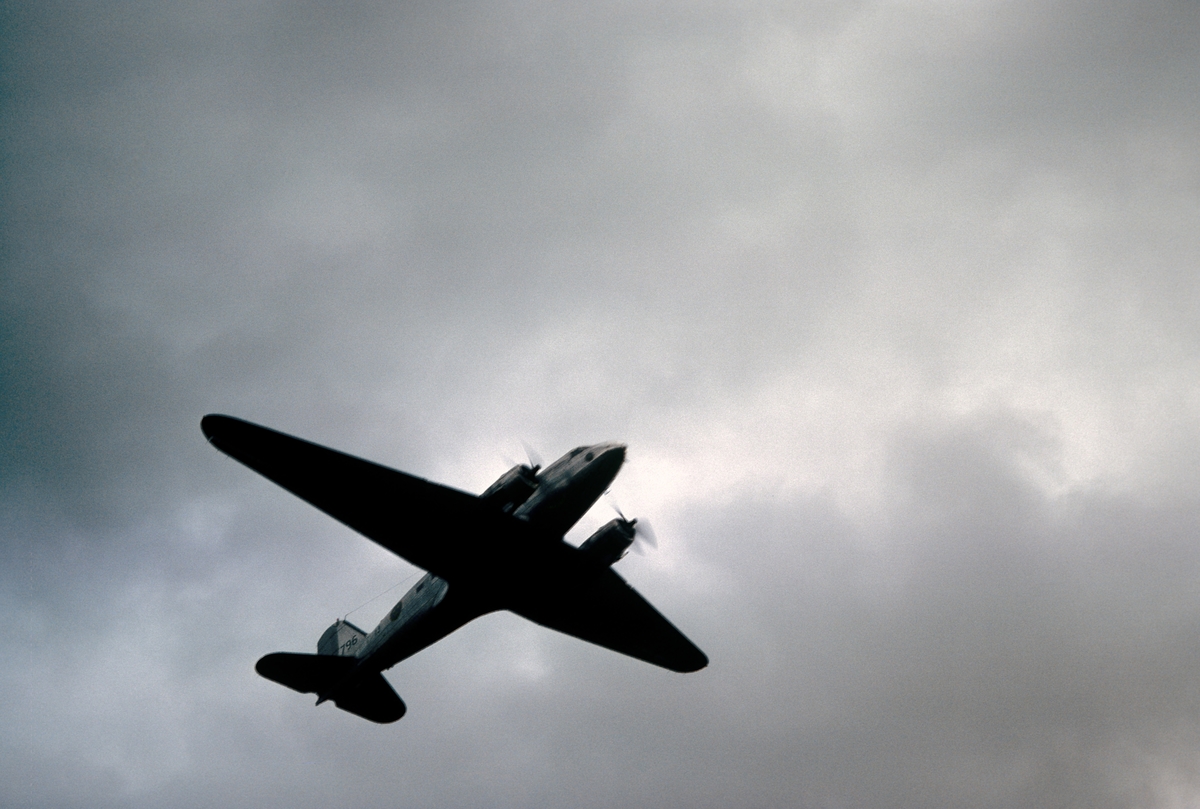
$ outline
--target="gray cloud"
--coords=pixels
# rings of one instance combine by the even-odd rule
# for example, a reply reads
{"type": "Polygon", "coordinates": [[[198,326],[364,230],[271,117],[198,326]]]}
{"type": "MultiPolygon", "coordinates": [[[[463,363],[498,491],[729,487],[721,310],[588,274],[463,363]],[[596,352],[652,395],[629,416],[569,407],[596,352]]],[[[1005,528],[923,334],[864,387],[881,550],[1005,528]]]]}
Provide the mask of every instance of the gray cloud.
{"type": "MultiPolygon", "coordinates": [[[[1192,4],[1079,2],[1047,7],[1021,2],[696,5],[151,4],[44,4],[2,11],[0,246],[0,606],[17,640],[3,664],[0,802],[13,806],[418,805],[1180,806],[1196,802],[1197,464],[1197,220],[1196,9],[1192,4]],[[208,411],[232,413],[458,486],[481,491],[529,441],[548,457],[586,440],[626,439],[631,458],[613,490],[623,509],[654,521],[661,549],[622,563],[623,573],[711,655],[709,670],[673,676],[499,614],[484,618],[388,673],[411,713],[385,729],[307,702],[253,675],[252,662],[268,650],[309,650],[326,624],[416,572],[205,446],[197,422],[208,411]]],[[[386,597],[354,614],[370,624],[386,597]]]]}

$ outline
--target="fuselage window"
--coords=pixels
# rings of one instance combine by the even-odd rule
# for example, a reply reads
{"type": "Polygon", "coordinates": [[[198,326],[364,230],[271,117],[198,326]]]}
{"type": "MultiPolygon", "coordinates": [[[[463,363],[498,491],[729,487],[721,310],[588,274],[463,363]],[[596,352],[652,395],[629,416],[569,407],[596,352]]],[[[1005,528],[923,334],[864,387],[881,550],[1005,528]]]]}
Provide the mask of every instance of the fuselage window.
{"type": "Polygon", "coordinates": [[[585,456],[585,460],[587,461],[591,461],[595,458],[594,453],[590,452],[588,452],[585,456]]]}

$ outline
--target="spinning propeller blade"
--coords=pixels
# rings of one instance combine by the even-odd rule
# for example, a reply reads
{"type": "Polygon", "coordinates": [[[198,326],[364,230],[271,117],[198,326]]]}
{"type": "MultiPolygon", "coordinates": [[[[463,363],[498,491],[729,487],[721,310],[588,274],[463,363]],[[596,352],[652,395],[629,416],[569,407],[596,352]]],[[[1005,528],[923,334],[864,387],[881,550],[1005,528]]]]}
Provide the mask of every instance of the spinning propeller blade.
{"type": "Polygon", "coordinates": [[[629,521],[614,501],[609,501],[621,521],[634,531],[634,541],[629,549],[640,555],[646,555],[645,546],[655,549],[657,548],[657,540],[652,528],[647,520],[636,518],[629,521]]]}
{"type": "Polygon", "coordinates": [[[535,469],[540,469],[543,463],[541,456],[531,445],[524,441],[521,441],[522,445],[529,461],[529,466],[535,469]]]}

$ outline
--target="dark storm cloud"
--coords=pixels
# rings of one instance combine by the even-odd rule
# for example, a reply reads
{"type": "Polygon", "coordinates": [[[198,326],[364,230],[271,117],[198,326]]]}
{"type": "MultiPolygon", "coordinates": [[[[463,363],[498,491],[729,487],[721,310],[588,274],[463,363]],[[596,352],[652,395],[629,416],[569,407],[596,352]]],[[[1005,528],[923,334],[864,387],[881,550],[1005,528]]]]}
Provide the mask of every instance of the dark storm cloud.
{"type": "MultiPolygon", "coordinates": [[[[1197,361],[1197,12],[1193,3],[878,3],[744,6],[467,4],[45,4],[3,8],[0,332],[0,605],[17,638],[3,665],[2,803],[17,805],[436,805],[1173,806],[1196,801],[1196,691],[1197,361]],[[613,490],[623,509],[654,520],[660,551],[621,563],[623,573],[711,655],[711,668],[683,679],[504,616],[485,617],[388,674],[411,709],[400,725],[379,729],[255,678],[251,663],[267,650],[310,650],[323,627],[415,571],[204,445],[197,420],[213,409],[234,413],[463,488],[482,490],[529,441],[549,458],[585,440],[627,439],[631,458],[613,490]]],[[[370,625],[394,592],[351,616],[370,625]]]]}

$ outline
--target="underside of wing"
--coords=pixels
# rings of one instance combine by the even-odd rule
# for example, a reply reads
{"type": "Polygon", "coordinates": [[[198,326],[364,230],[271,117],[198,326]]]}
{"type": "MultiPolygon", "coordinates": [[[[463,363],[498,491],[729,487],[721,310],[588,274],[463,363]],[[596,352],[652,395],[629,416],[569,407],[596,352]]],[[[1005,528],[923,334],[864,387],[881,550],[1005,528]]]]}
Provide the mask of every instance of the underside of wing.
{"type": "Polygon", "coordinates": [[[479,538],[514,534],[514,520],[489,508],[475,496],[232,417],[210,414],[200,422],[203,432],[213,446],[417,566],[449,580],[472,571],[487,558],[489,544],[479,538]]]}
{"type": "Polygon", "coordinates": [[[708,657],[617,574],[610,568],[580,581],[556,583],[547,590],[525,588],[506,605],[511,611],[546,627],[677,672],[693,672],[708,665],[708,657]]]}

